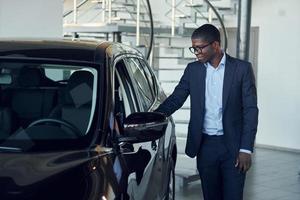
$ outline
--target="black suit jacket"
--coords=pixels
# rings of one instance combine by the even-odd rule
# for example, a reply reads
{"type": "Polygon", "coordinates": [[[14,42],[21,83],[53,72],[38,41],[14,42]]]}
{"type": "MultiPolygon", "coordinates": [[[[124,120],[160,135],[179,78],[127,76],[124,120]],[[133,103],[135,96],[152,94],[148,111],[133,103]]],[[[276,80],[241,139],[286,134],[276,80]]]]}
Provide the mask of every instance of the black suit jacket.
{"type": "MultiPolygon", "coordinates": [[[[245,149],[253,151],[254,142],[257,129],[258,119],[257,96],[254,76],[251,64],[247,62],[226,55],[226,60],[224,76],[222,104],[223,114],[223,127],[225,142],[230,152],[235,155],[239,152],[239,149],[245,149]]],[[[185,153],[191,157],[195,157],[198,153],[201,145],[203,124],[205,111],[205,91],[206,67],[198,61],[188,64],[180,81],[171,95],[160,105],[156,111],[164,113],[169,116],[170,115],[182,106],[189,94],[190,95],[191,109],[185,153]]]]}

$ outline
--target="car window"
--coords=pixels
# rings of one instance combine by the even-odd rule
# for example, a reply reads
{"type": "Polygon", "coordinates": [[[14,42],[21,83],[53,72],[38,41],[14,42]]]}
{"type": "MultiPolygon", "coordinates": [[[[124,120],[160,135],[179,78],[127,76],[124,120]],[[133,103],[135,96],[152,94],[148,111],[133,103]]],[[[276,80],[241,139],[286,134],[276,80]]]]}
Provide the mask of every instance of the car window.
{"type": "Polygon", "coordinates": [[[127,58],[126,61],[128,70],[129,70],[135,83],[138,98],[139,98],[141,106],[142,111],[147,111],[150,107],[154,101],[154,96],[152,88],[148,81],[146,72],[145,71],[143,66],[142,66],[137,58],[127,58]]]}
{"type": "Polygon", "coordinates": [[[54,81],[56,81],[67,80],[70,76],[72,72],[72,70],[60,69],[55,68],[51,68],[47,67],[46,69],[45,67],[45,76],[50,79],[54,81]]]}
{"type": "Polygon", "coordinates": [[[146,77],[150,86],[150,88],[152,91],[153,96],[155,97],[156,95],[156,88],[154,75],[151,71],[151,70],[147,64],[144,60],[139,59],[139,61],[145,72],[146,77]]]}
{"type": "Polygon", "coordinates": [[[138,108],[137,97],[134,92],[134,87],[127,70],[123,60],[121,60],[116,63],[115,68],[116,68],[115,75],[115,100],[117,104],[121,104],[124,108],[125,116],[127,116],[132,113],[134,112],[138,112],[139,110],[138,108]]]}
{"type": "MultiPolygon", "coordinates": [[[[38,63],[18,62],[0,62],[0,74],[9,74],[11,78],[11,84],[0,84],[0,116],[4,116],[0,126],[0,139],[2,142],[8,140],[12,142],[26,138],[29,140],[41,140],[46,141],[76,139],[87,135],[91,127],[96,106],[97,88],[97,81],[98,73],[96,69],[88,65],[60,64],[47,63],[43,62],[38,63]]],[[[34,142],[33,146],[38,143],[34,142]]]]}

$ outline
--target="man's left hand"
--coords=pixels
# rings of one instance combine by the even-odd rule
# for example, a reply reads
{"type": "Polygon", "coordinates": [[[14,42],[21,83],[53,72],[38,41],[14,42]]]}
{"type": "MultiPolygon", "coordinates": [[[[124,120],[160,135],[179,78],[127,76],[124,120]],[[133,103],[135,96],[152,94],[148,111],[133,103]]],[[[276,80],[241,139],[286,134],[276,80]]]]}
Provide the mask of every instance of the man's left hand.
{"type": "Polygon", "coordinates": [[[239,152],[238,158],[237,158],[236,162],[235,167],[238,167],[240,172],[243,172],[244,173],[248,171],[251,166],[251,154],[246,153],[242,152],[239,152]]]}

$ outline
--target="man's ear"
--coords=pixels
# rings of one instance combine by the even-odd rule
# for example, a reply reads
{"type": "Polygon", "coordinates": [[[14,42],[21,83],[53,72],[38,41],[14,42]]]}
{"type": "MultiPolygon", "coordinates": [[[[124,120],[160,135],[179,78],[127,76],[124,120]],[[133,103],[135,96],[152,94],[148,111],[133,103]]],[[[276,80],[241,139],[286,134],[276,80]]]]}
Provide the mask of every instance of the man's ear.
{"type": "Polygon", "coordinates": [[[217,41],[214,41],[212,44],[214,47],[219,46],[221,44],[217,41]]]}
{"type": "Polygon", "coordinates": [[[212,45],[214,49],[218,49],[222,46],[220,46],[220,42],[216,41],[215,40],[212,44],[212,45]]]}

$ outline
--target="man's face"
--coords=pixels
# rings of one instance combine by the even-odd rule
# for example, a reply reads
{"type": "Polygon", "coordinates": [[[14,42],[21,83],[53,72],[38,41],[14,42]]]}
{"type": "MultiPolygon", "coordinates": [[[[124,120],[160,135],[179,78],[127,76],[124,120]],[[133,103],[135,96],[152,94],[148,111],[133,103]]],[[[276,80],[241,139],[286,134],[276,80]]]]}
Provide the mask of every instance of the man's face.
{"type": "Polygon", "coordinates": [[[199,38],[200,39],[196,38],[198,39],[192,39],[192,46],[194,49],[195,54],[198,60],[203,63],[211,61],[214,56],[215,56],[215,52],[216,52],[213,45],[214,45],[214,42],[209,42],[199,38]]]}

